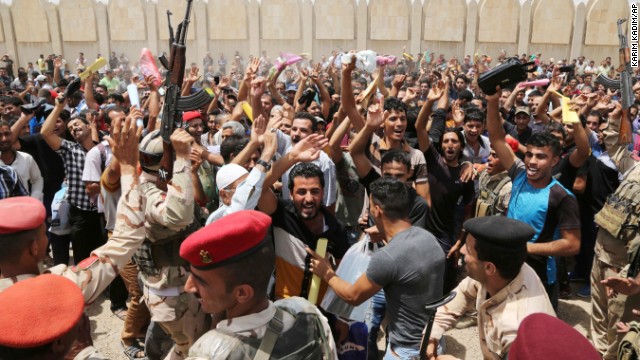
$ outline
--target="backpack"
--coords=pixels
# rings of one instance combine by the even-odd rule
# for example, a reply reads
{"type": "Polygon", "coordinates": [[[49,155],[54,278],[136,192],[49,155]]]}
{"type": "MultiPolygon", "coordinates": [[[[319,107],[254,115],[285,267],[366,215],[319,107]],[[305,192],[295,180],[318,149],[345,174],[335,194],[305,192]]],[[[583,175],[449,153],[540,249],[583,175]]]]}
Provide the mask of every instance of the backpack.
{"type": "Polygon", "coordinates": [[[630,329],[626,335],[623,338],[618,349],[618,360],[635,360],[639,359],[640,349],[640,324],[634,320],[633,322],[629,323],[630,329]]]}
{"type": "Polygon", "coordinates": [[[488,189],[487,184],[489,183],[490,175],[486,172],[481,176],[479,185],[478,198],[476,204],[476,209],[475,213],[476,217],[499,215],[507,215],[497,208],[500,192],[505,185],[511,181],[511,179],[508,175],[504,174],[504,178],[500,179],[496,186],[488,189]]]}
{"type": "Polygon", "coordinates": [[[259,339],[226,332],[219,329],[215,329],[204,335],[206,341],[195,343],[190,352],[190,356],[206,357],[210,359],[247,360],[335,360],[335,353],[329,345],[329,340],[325,334],[325,329],[321,315],[315,306],[302,298],[294,297],[275,301],[276,313],[267,326],[267,330],[263,338],[259,339]],[[289,329],[283,332],[283,317],[285,311],[295,318],[294,325],[289,329]],[[202,350],[199,345],[203,346],[202,350]]]}

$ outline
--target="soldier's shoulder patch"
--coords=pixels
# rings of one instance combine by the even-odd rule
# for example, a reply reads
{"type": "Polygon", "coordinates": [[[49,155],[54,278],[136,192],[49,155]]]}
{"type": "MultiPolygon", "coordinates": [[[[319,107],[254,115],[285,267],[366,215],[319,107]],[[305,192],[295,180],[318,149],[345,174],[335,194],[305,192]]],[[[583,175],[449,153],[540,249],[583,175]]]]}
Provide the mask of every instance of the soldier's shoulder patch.
{"type": "Polygon", "coordinates": [[[91,255],[91,256],[83,260],[79,263],[77,264],[77,268],[83,270],[87,269],[97,261],[99,260],[99,257],[96,255],[91,255]]]}

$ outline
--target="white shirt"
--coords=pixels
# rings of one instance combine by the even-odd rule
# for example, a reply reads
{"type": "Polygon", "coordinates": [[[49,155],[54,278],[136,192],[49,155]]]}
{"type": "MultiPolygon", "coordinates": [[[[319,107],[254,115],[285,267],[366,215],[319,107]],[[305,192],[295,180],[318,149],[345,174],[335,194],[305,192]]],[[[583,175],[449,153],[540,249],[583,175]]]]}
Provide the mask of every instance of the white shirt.
{"type": "Polygon", "coordinates": [[[255,209],[257,205],[262,192],[262,186],[266,177],[265,173],[259,170],[254,167],[246,178],[241,184],[237,186],[232,198],[231,204],[227,206],[223,204],[207,218],[206,225],[218,220],[227,215],[243,210],[251,210],[255,209]]]}
{"type": "MultiPolygon", "coordinates": [[[[100,146],[95,146],[87,152],[85,159],[85,163],[83,171],[82,181],[87,182],[93,182],[100,183],[100,179],[103,172],[109,165],[113,157],[111,150],[107,142],[103,141],[105,156],[104,157],[104,168],[102,168],[102,156],[100,150],[100,146]]],[[[97,196],[91,200],[97,203],[99,213],[104,213],[106,218],[107,224],[115,224],[115,219],[117,203],[117,199],[108,203],[100,196],[97,196]],[[106,209],[108,206],[109,210],[106,209]]],[[[108,226],[107,229],[111,230],[108,226]]]]}
{"type": "Polygon", "coordinates": [[[24,152],[16,151],[15,154],[15,158],[12,164],[6,164],[0,160],[0,165],[8,165],[15,170],[24,188],[30,190],[30,196],[41,201],[43,200],[43,190],[44,180],[41,174],[41,172],[37,164],[32,156],[24,152]]]}

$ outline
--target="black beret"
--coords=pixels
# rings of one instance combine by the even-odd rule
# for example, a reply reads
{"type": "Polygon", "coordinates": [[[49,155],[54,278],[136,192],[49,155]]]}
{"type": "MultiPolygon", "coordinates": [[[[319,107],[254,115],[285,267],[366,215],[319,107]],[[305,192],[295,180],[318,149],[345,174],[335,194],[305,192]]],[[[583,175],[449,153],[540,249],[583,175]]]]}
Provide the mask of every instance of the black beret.
{"type": "Polygon", "coordinates": [[[476,240],[486,247],[489,247],[498,251],[509,253],[517,253],[526,249],[527,242],[531,240],[535,234],[535,230],[529,225],[520,221],[500,216],[487,216],[469,219],[463,225],[464,230],[473,235],[476,240]]]}

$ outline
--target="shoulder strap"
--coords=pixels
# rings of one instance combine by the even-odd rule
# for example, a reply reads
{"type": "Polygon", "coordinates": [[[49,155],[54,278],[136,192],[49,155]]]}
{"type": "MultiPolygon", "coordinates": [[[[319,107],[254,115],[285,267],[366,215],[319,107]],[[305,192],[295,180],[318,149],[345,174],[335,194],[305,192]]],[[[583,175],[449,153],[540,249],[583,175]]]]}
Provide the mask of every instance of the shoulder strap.
{"type": "Polygon", "coordinates": [[[253,359],[256,360],[269,360],[278,338],[282,332],[284,327],[282,310],[276,307],[276,312],[274,316],[267,325],[267,329],[258,349],[253,359]]]}

